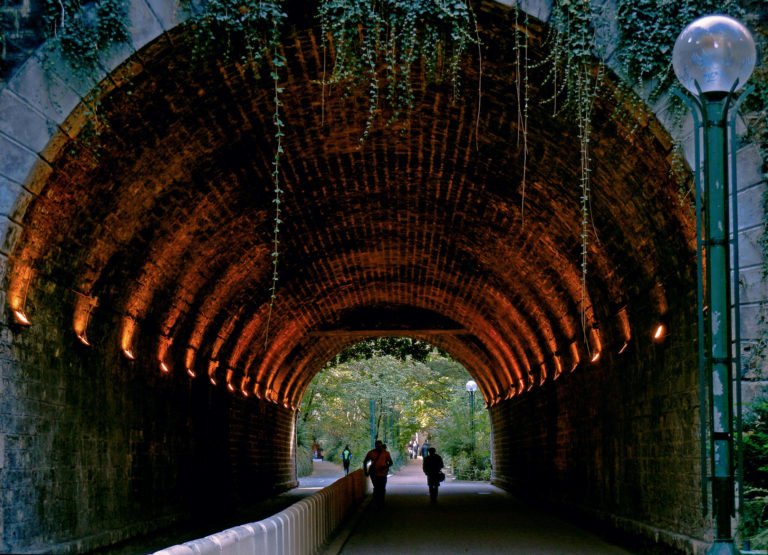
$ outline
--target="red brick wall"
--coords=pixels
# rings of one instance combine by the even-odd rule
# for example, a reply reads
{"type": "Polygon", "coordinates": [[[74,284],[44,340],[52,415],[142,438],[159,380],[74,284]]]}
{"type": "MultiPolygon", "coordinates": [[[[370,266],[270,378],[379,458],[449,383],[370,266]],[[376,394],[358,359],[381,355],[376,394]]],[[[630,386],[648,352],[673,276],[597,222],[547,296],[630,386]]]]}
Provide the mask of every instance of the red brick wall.
{"type": "MultiPolygon", "coordinates": [[[[699,450],[699,383],[696,350],[690,347],[696,343],[695,296],[682,297],[672,309],[668,336],[662,344],[651,341],[650,333],[636,333],[624,354],[607,349],[596,364],[582,364],[572,373],[492,408],[494,482],[515,494],[562,511],[567,517],[622,530],[624,540],[635,546],[658,542],[689,551],[707,535],[710,523],[701,516],[701,483],[699,450]]],[[[634,330],[653,330],[653,320],[632,321],[634,330]]]]}
{"type": "Polygon", "coordinates": [[[269,403],[235,397],[221,387],[215,388],[200,378],[192,381],[184,372],[163,376],[150,356],[131,362],[120,355],[108,324],[92,331],[93,348],[80,346],[63,317],[60,303],[69,301],[67,292],[53,287],[44,298],[38,298],[36,323],[29,328],[3,327],[0,337],[2,392],[0,423],[4,432],[4,463],[0,473],[0,488],[3,493],[3,534],[0,552],[87,550],[192,517],[207,520],[220,518],[235,508],[296,485],[293,455],[293,412],[269,403]]]}

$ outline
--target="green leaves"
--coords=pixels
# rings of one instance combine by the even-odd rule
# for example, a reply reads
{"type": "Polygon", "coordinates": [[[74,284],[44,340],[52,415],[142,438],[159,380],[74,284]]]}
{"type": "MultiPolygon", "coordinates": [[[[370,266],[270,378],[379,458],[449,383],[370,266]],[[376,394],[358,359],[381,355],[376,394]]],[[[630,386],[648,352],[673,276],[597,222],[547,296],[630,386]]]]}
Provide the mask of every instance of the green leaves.
{"type": "Polygon", "coordinates": [[[745,500],[745,505],[742,518],[739,524],[739,533],[744,537],[752,537],[754,548],[768,548],[768,397],[763,397],[752,404],[750,416],[746,419],[743,431],[743,456],[745,500]]]}
{"type": "Polygon", "coordinates": [[[44,0],[42,10],[42,19],[46,35],[55,38],[55,44],[61,51],[64,57],[75,70],[88,71],[94,69],[98,63],[99,51],[113,44],[126,41],[128,37],[127,20],[127,6],[125,0],[100,0],[92,10],[85,10],[78,0],[44,0]]]}
{"type": "MultiPolygon", "coordinates": [[[[372,340],[366,341],[344,352],[349,358],[342,362],[328,366],[316,376],[302,402],[306,430],[310,436],[317,438],[328,455],[332,455],[349,443],[358,463],[370,446],[370,416],[371,400],[374,404],[374,422],[378,429],[378,436],[384,438],[393,454],[403,452],[405,444],[416,431],[442,434],[442,425],[451,414],[455,394],[462,390],[469,376],[461,365],[442,355],[428,344],[404,338],[379,338],[386,341],[372,340]],[[421,362],[397,349],[408,347],[407,342],[412,342],[408,349],[415,350],[416,346],[429,353],[421,362]],[[379,349],[392,350],[396,355],[381,354],[379,349]],[[385,422],[392,416],[394,420],[391,427],[385,422]],[[392,437],[393,429],[399,429],[400,433],[392,437]],[[353,353],[358,353],[358,357],[349,357],[353,353]]],[[[464,402],[464,412],[458,411],[467,427],[466,392],[457,403],[464,402]]]]}
{"type": "Polygon", "coordinates": [[[459,64],[469,44],[476,44],[474,18],[467,4],[461,1],[445,2],[437,0],[321,0],[319,11],[323,48],[334,52],[334,64],[329,76],[323,76],[323,86],[343,83],[368,92],[368,117],[361,141],[367,137],[379,113],[384,109],[392,110],[388,124],[408,115],[415,105],[415,93],[412,76],[420,62],[427,82],[450,81],[454,86],[454,95],[459,91],[459,64]]]}

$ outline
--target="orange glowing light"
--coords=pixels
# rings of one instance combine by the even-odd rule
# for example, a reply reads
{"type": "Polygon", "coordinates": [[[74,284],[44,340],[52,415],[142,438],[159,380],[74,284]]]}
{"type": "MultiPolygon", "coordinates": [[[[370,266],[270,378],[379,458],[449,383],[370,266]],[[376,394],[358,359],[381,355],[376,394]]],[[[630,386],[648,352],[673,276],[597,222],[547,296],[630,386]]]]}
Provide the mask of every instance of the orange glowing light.
{"type": "Polygon", "coordinates": [[[163,373],[169,373],[170,370],[168,366],[162,361],[159,363],[160,369],[163,373]]]}
{"type": "Polygon", "coordinates": [[[578,366],[580,362],[580,357],[577,345],[575,341],[570,345],[570,347],[573,363],[571,368],[571,372],[575,371],[578,366]]]}
{"type": "Polygon", "coordinates": [[[624,353],[628,347],[628,342],[625,342],[621,348],[618,352],[620,354],[624,353]]]}
{"type": "Polygon", "coordinates": [[[31,324],[30,320],[28,318],[22,310],[14,310],[13,313],[14,319],[17,323],[22,325],[27,326],[31,324]]]}
{"type": "Polygon", "coordinates": [[[123,353],[129,360],[134,360],[135,356],[132,350],[131,345],[136,326],[136,321],[130,317],[125,317],[123,320],[123,328],[121,338],[121,345],[123,353]]]}
{"type": "Polygon", "coordinates": [[[208,375],[211,382],[215,387],[218,383],[215,377],[215,374],[219,364],[219,362],[215,360],[209,360],[208,375]]]}
{"type": "Polygon", "coordinates": [[[86,346],[90,346],[90,343],[87,339],[87,329],[93,309],[98,305],[98,298],[89,296],[82,293],[78,293],[73,315],[73,327],[76,335],[81,342],[86,346]]]}
{"type": "Polygon", "coordinates": [[[196,374],[192,368],[187,368],[187,373],[191,378],[195,378],[196,376],[196,374]]]}
{"type": "Polygon", "coordinates": [[[283,406],[284,408],[288,409],[289,407],[289,403],[285,402],[284,401],[283,406]]]}
{"type": "Polygon", "coordinates": [[[625,341],[625,345],[631,338],[631,331],[628,314],[626,308],[622,308],[617,315],[619,320],[619,324],[624,336],[625,341]]]}
{"type": "Polygon", "coordinates": [[[595,362],[599,359],[601,355],[600,351],[597,351],[592,357],[590,361],[591,362],[595,362]]]}
{"type": "Polygon", "coordinates": [[[247,387],[250,379],[248,375],[244,375],[241,381],[240,388],[240,390],[245,397],[248,397],[249,393],[248,395],[247,387]]]}
{"type": "Polygon", "coordinates": [[[195,348],[189,346],[186,351],[185,358],[185,365],[188,370],[194,367],[195,352],[195,348]]]}
{"type": "Polygon", "coordinates": [[[662,339],[666,330],[664,324],[659,324],[656,329],[653,335],[654,340],[659,341],[662,339]]]}
{"type": "Polygon", "coordinates": [[[599,330],[595,327],[593,327],[590,332],[592,343],[592,347],[594,351],[599,352],[602,350],[602,345],[601,343],[599,330]]]}
{"type": "Polygon", "coordinates": [[[227,384],[227,388],[230,392],[234,392],[235,390],[234,386],[230,383],[227,384]]]}
{"type": "Polygon", "coordinates": [[[29,287],[33,272],[31,266],[25,266],[18,269],[12,277],[7,292],[7,296],[10,307],[13,313],[14,319],[17,323],[26,326],[31,324],[24,311],[24,306],[26,302],[29,287]]]}

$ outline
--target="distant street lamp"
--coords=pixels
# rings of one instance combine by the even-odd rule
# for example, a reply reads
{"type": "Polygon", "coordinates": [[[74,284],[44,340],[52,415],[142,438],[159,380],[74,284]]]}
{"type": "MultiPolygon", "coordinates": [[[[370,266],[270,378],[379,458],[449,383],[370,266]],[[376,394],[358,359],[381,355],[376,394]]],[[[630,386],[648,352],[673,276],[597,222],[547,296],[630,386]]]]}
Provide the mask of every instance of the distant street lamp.
{"type": "Polygon", "coordinates": [[[471,426],[472,446],[472,453],[474,456],[475,446],[475,437],[474,414],[474,394],[478,387],[476,382],[470,379],[466,384],[466,389],[469,393],[470,397],[470,422],[471,426]]]}
{"type": "MultiPolygon", "coordinates": [[[[702,260],[702,245],[705,252],[705,273],[699,275],[699,324],[707,335],[703,343],[706,347],[704,374],[709,391],[709,448],[711,460],[713,512],[716,523],[716,538],[708,553],[737,553],[731,532],[731,518],[734,514],[733,415],[732,377],[733,371],[729,245],[729,214],[727,169],[730,148],[727,131],[730,110],[735,103],[734,115],[743,96],[735,102],[734,93],[745,85],[757,62],[755,43],[748,30],[739,22],[727,16],[713,15],[697,19],[683,30],[675,43],[671,63],[680,82],[693,96],[693,101],[684,98],[691,109],[697,126],[700,117],[703,133],[704,188],[702,192],[697,185],[697,242],[701,243],[702,231],[704,238],[697,257],[702,260]],[[706,299],[702,300],[702,290],[706,290],[706,299]],[[704,306],[708,306],[708,315],[704,315],[704,306]]],[[[707,403],[706,392],[701,399],[702,404],[707,403]]],[[[737,237],[734,237],[734,249],[737,254],[737,237]]],[[[735,166],[735,152],[731,152],[732,162],[735,166]]],[[[694,137],[698,141],[698,127],[694,137]]]]}

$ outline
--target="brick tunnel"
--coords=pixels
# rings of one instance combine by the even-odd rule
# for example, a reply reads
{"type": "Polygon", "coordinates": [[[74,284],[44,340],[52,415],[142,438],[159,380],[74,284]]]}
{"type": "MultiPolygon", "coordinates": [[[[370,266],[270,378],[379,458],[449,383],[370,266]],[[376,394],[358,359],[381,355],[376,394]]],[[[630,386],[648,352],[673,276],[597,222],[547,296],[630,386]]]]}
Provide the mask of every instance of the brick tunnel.
{"type": "MultiPolygon", "coordinates": [[[[361,145],[367,110],[365,97],[320,90],[324,62],[315,21],[294,7],[285,41],[283,189],[276,298],[270,309],[275,204],[271,175],[276,146],[272,125],[272,81],[215,59],[193,60],[186,26],[169,23],[171,7],[151,3],[157,32],[99,83],[81,84],[82,100],[61,100],[66,117],[41,147],[32,169],[2,179],[15,198],[5,241],[7,304],[3,328],[3,551],[76,551],[108,544],[190,518],[206,518],[296,486],[295,416],[304,391],[328,359],[363,338],[390,335],[413,337],[439,346],[464,365],[481,387],[493,424],[493,482],[521,496],[548,502],[576,517],[685,550],[711,537],[711,522],[701,514],[696,311],[695,219],[669,172],[672,141],[663,125],[640,110],[641,118],[614,118],[619,78],[611,74],[596,103],[592,141],[591,214],[586,288],[582,288],[579,130],[571,119],[554,115],[543,68],[532,66],[527,145],[521,139],[511,29],[516,11],[500,4],[483,3],[477,13],[484,36],[482,94],[478,120],[478,60],[474,53],[462,68],[463,97],[454,103],[448,86],[424,85],[408,122],[376,127],[361,145]],[[651,338],[659,323],[666,327],[661,342],[651,338]]],[[[531,60],[544,59],[547,26],[534,18],[529,25],[531,60]]],[[[11,83],[13,96],[32,95],[32,78],[11,83]]]]}

